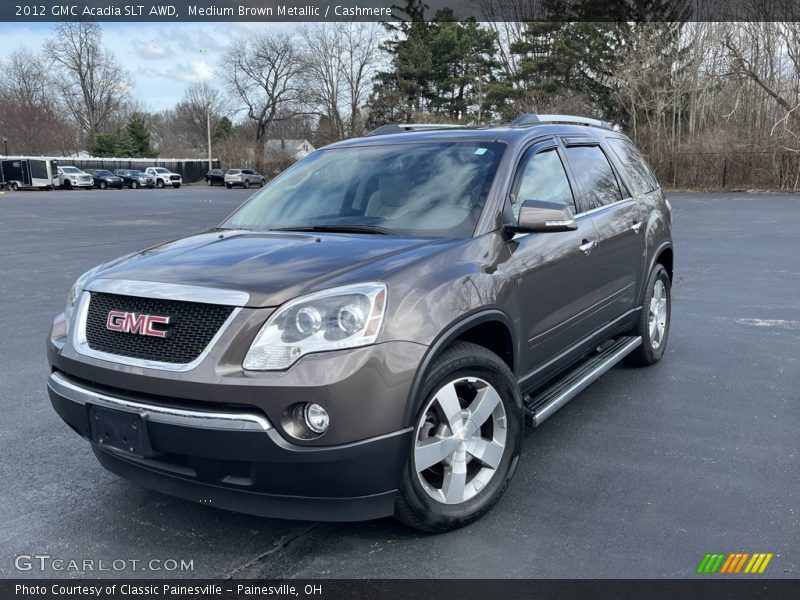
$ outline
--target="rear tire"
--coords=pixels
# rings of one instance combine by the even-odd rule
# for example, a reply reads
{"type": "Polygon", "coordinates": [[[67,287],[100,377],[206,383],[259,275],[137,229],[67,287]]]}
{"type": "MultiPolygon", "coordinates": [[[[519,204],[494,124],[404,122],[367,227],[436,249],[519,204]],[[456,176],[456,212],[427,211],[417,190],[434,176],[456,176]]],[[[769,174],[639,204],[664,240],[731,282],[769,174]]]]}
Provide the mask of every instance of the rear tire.
{"type": "Polygon", "coordinates": [[[18,191],[19,189],[19,184],[16,182],[11,182],[9,186],[9,189],[12,191],[18,191]]]}
{"type": "Polygon", "coordinates": [[[512,372],[498,356],[481,346],[459,341],[447,348],[434,362],[427,374],[420,390],[422,405],[415,421],[413,444],[403,475],[395,508],[395,518],[409,526],[426,532],[444,532],[468,525],[490,510],[503,494],[513,476],[522,446],[524,421],[521,395],[512,372]]]}
{"type": "Polygon", "coordinates": [[[656,363],[662,358],[667,343],[671,318],[671,284],[668,272],[663,265],[657,263],[648,278],[645,296],[637,323],[632,334],[642,338],[642,344],[626,357],[626,361],[630,364],[638,366],[648,366],[656,363]]]}
{"type": "Polygon", "coordinates": [[[232,189],[232,184],[230,184],[226,183],[225,185],[227,189],[232,189]]]}

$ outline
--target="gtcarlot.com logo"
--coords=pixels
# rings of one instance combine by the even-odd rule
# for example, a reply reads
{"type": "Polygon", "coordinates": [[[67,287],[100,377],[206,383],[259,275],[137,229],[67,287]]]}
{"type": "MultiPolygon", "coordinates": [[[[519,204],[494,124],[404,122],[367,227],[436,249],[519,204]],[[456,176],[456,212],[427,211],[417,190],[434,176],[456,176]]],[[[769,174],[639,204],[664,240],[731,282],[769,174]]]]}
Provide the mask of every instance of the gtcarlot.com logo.
{"type": "Polygon", "coordinates": [[[154,559],[146,560],[127,558],[110,559],[66,558],[53,557],[47,554],[23,555],[15,556],[14,566],[19,571],[27,571],[82,572],[149,571],[194,571],[194,561],[182,559],[154,559]]]}
{"type": "Polygon", "coordinates": [[[763,574],[773,557],[773,553],[753,553],[739,552],[737,553],[707,553],[702,560],[697,568],[697,574],[763,574]]]}

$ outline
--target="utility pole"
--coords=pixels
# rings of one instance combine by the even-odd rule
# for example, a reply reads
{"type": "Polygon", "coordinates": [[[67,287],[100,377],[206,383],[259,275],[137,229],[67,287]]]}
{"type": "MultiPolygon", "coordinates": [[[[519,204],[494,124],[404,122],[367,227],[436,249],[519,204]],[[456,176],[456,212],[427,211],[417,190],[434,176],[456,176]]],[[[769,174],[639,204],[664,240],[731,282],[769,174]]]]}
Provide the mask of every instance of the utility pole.
{"type": "Polygon", "coordinates": [[[207,132],[208,154],[208,168],[210,172],[213,168],[212,161],[211,136],[210,107],[207,107],[207,132]]]}
{"type": "Polygon", "coordinates": [[[2,140],[4,144],[4,151],[6,158],[8,155],[8,139],[6,135],[3,135],[2,140]]]}

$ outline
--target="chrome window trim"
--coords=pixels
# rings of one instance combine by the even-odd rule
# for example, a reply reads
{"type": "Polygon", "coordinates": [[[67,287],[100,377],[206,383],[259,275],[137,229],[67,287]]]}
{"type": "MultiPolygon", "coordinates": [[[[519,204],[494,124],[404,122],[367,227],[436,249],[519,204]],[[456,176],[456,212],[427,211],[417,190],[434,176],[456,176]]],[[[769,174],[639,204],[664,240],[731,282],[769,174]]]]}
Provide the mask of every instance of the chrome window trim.
{"type": "Polygon", "coordinates": [[[161,299],[241,307],[246,306],[250,299],[250,295],[243,291],[179,284],[131,280],[106,279],[100,278],[90,281],[85,289],[91,291],[155,299],[161,299]]]}
{"type": "Polygon", "coordinates": [[[576,219],[594,214],[613,207],[617,207],[624,203],[635,202],[635,198],[628,197],[614,202],[591,209],[587,211],[582,212],[575,215],[576,219]]]}
{"type": "Polygon", "coordinates": [[[194,369],[203,361],[241,310],[241,308],[236,306],[206,347],[195,359],[188,363],[172,363],[129,357],[95,350],[90,347],[86,338],[86,323],[91,295],[89,291],[84,291],[75,312],[74,321],[70,327],[70,336],[73,348],[81,355],[114,363],[151,369],[174,372],[184,372],[194,369]]]}
{"type": "Polygon", "coordinates": [[[92,404],[120,410],[138,413],[146,420],[165,424],[186,426],[195,428],[232,431],[253,431],[266,432],[274,427],[266,417],[251,413],[208,411],[169,407],[119,398],[82,387],[70,381],[60,373],[56,372],[49,377],[48,386],[57,394],[79,404],[92,404]]]}

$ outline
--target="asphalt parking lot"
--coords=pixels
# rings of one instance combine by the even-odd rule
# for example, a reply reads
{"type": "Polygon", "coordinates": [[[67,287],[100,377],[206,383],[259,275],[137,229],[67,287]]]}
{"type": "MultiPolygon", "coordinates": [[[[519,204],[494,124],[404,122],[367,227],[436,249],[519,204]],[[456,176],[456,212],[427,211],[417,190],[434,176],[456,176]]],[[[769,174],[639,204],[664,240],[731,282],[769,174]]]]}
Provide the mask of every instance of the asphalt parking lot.
{"type": "Polygon", "coordinates": [[[800,572],[800,256],[800,195],[752,194],[672,194],[676,256],[672,330],[665,359],[650,369],[615,368],[536,430],[528,432],[524,455],[510,488],[495,509],[475,525],[449,534],[429,536],[406,529],[390,519],[356,524],[322,524],[280,521],[235,514],[186,502],[136,487],[102,470],[87,445],[54,414],[46,393],[45,339],[53,316],[62,310],[70,284],[85,270],[121,254],[216,225],[252,192],[191,186],[179,189],[70,192],[17,192],[0,195],[0,333],[0,507],[0,577],[126,576],[145,577],[352,577],[455,578],[622,577],[689,578],[706,552],[774,552],[767,576],[796,578],[800,572]],[[55,558],[142,561],[117,572],[33,570],[20,572],[15,567],[16,555],[44,555],[55,558]],[[193,571],[143,571],[141,565],[153,559],[193,560],[193,571]]]}

